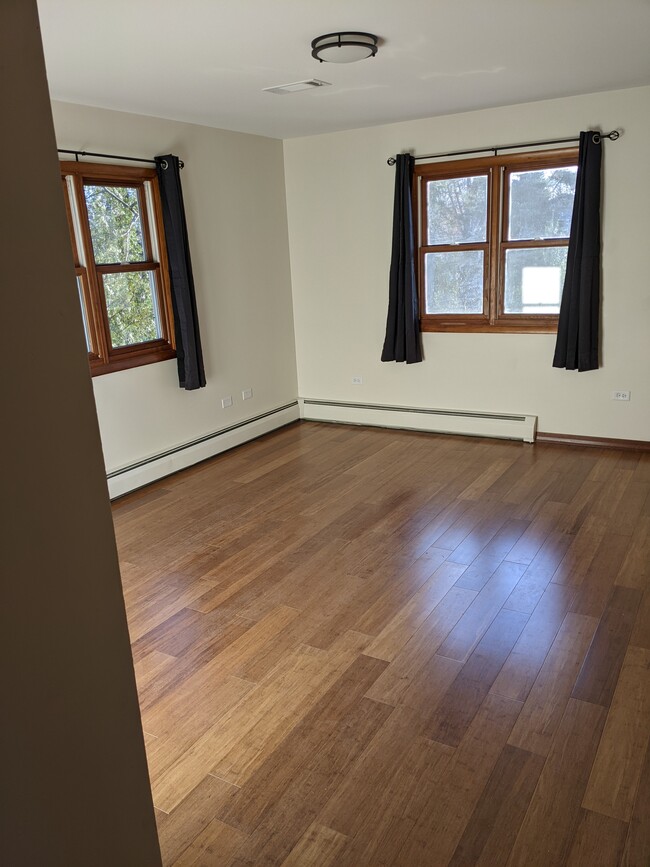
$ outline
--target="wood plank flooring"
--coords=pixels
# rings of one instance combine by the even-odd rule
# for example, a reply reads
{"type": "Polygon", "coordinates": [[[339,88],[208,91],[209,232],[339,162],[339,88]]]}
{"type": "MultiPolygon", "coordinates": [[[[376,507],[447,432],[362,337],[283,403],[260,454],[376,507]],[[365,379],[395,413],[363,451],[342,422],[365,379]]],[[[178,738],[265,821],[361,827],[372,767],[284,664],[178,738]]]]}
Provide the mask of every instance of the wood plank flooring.
{"type": "Polygon", "coordinates": [[[358,427],[297,423],[117,501],[114,516],[159,834],[165,867],[243,867],[247,865],[366,867],[472,867],[650,867],[650,453],[429,435],[358,427]]]}

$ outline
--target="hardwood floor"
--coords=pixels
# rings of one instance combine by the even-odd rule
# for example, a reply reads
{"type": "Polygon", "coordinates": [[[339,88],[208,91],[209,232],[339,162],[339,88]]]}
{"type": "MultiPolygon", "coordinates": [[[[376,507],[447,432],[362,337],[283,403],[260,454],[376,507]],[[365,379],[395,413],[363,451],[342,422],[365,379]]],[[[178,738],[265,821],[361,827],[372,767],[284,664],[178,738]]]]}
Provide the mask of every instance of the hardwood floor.
{"type": "Polygon", "coordinates": [[[649,867],[650,858],[650,453],[519,443],[300,422],[120,500],[114,515],[164,865],[278,865],[512,867],[649,867]]]}

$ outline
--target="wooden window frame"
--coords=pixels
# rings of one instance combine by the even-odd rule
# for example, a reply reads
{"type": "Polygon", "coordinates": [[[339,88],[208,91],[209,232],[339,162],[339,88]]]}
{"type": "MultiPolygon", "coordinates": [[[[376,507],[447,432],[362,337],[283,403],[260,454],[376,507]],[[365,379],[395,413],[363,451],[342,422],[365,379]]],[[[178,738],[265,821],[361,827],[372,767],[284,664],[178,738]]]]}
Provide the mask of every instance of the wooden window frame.
{"type": "Polygon", "coordinates": [[[512,172],[576,166],[578,162],[578,148],[558,149],[416,165],[413,178],[413,213],[417,250],[416,277],[418,285],[420,309],[420,331],[427,332],[499,333],[557,333],[558,315],[538,314],[505,314],[504,309],[505,262],[506,250],[539,247],[568,246],[568,238],[508,241],[508,178],[512,172]],[[487,233],[485,242],[445,245],[426,245],[423,240],[428,238],[426,182],[430,181],[471,176],[487,176],[487,233]],[[426,314],[424,267],[426,253],[457,251],[463,250],[484,250],[484,264],[483,312],[479,314],[426,314]]]}
{"type": "Polygon", "coordinates": [[[91,375],[96,376],[166,360],[176,357],[172,300],[160,196],[155,169],[127,166],[66,161],[60,161],[60,167],[70,234],[75,274],[79,281],[83,316],[90,348],[88,355],[91,375]],[[94,183],[137,188],[145,257],[141,262],[100,264],[95,261],[83,185],[94,183]],[[127,346],[113,347],[103,286],[104,274],[126,273],[135,271],[152,273],[155,292],[154,300],[161,336],[157,339],[127,346]]]}

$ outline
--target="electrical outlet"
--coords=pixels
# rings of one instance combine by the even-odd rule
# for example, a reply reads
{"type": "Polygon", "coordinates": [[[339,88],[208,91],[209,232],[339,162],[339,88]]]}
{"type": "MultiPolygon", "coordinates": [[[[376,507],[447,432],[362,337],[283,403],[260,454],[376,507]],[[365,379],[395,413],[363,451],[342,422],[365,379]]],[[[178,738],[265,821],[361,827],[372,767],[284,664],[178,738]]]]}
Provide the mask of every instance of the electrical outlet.
{"type": "Polygon", "coordinates": [[[222,408],[226,408],[232,406],[233,403],[232,396],[228,396],[223,398],[222,398],[221,402],[222,406],[222,408]]]}
{"type": "Polygon", "coordinates": [[[242,390],[242,399],[245,400],[251,399],[253,396],[253,390],[250,388],[242,390]]]}
{"type": "Polygon", "coordinates": [[[628,390],[616,390],[612,392],[611,396],[613,400],[629,401],[631,397],[631,392],[628,390]]]}
{"type": "Polygon", "coordinates": [[[356,385],[360,385],[363,384],[363,380],[362,376],[353,376],[351,380],[352,384],[356,385]]]}

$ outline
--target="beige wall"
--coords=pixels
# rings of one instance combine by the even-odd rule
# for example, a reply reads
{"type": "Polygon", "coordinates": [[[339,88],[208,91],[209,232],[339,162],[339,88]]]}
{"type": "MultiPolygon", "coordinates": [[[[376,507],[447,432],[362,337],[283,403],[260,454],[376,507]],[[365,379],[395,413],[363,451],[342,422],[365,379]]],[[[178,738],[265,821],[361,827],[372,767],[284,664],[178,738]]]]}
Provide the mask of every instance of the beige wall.
{"type": "Polygon", "coordinates": [[[182,178],[189,231],[207,381],[207,388],[189,393],[179,389],[175,360],[97,377],[93,381],[107,470],[114,470],[295,400],[297,390],[283,167],[282,143],[276,140],[160,119],[57,102],[52,104],[59,147],[149,157],[159,153],[175,153],[185,161],[182,178]],[[234,406],[222,410],[221,397],[232,395],[234,406]],[[252,387],[254,398],[243,403],[241,391],[252,387]]]}
{"type": "Polygon", "coordinates": [[[3,169],[0,244],[4,366],[0,444],[3,456],[1,540],[2,601],[1,606],[2,758],[0,792],[0,863],[12,867],[153,867],[160,862],[101,448],[74,279],[70,260],[51,115],[34,0],[8,0],[3,4],[0,34],[0,115],[3,120],[0,153],[3,169]]]}
{"type": "Polygon", "coordinates": [[[648,337],[650,306],[650,163],[646,157],[650,138],[650,87],[508,107],[285,141],[285,167],[300,397],[398,405],[537,414],[542,431],[650,440],[650,341],[648,337]],[[624,130],[619,142],[605,142],[603,221],[603,369],[579,374],[551,368],[554,338],[546,335],[426,334],[423,339],[425,363],[406,366],[380,362],[386,315],[394,171],[386,165],[387,156],[407,150],[422,154],[505,143],[569,136],[589,127],[624,130]],[[630,403],[611,401],[612,389],[631,389],[630,403]],[[362,375],[363,386],[351,385],[351,376],[362,375]]]}

